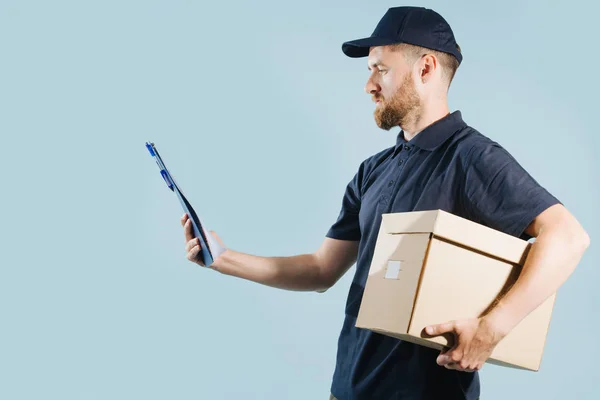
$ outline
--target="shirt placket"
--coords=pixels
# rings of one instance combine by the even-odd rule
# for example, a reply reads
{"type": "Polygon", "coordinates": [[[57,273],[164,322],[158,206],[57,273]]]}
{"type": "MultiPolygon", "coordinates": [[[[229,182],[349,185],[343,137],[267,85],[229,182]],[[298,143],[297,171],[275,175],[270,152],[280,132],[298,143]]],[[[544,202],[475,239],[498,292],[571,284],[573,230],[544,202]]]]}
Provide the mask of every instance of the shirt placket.
{"type": "Polygon", "coordinates": [[[387,213],[391,212],[395,196],[397,192],[399,184],[399,179],[409,159],[412,147],[408,145],[402,145],[394,161],[395,167],[393,170],[393,174],[386,185],[384,193],[382,195],[384,204],[385,204],[384,212],[387,213]]]}

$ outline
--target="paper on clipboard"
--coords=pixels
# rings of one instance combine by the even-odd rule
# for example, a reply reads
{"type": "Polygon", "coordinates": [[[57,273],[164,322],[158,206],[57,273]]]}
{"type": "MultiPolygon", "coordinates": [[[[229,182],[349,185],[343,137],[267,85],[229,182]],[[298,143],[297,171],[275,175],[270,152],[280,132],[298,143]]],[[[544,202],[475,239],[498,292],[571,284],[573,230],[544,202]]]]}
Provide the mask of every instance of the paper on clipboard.
{"type": "Polygon", "coordinates": [[[219,244],[219,243],[201,223],[197,214],[176,183],[173,177],[167,169],[154,144],[150,142],[146,142],[146,146],[151,155],[155,160],[159,168],[162,177],[169,188],[176,194],[183,209],[191,219],[195,237],[200,239],[202,254],[202,260],[206,267],[210,267],[214,261],[227,249],[219,244]]]}

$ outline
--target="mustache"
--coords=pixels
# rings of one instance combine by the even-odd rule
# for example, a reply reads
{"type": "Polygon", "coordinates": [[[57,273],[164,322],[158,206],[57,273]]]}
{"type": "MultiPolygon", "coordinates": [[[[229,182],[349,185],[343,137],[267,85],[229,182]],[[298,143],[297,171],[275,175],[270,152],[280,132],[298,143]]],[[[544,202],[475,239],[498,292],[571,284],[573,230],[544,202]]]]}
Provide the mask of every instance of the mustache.
{"type": "Polygon", "coordinates": [[[379,95],[374,95],[376,96],[372,96],[372,101],[375,102],[379,100],[383,100],[383,96],[379,95]]]}

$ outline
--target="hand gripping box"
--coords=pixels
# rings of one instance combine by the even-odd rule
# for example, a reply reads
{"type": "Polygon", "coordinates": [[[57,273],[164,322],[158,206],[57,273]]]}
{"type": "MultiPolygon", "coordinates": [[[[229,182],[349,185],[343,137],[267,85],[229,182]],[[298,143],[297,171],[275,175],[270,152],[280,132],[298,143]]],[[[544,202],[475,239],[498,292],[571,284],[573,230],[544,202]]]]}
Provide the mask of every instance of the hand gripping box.
{"type": "MultiPolygon", "coordinates": [[[[375,249],[358,316],[356,326],[411,342],[440,350],[452,345],[453,337],[443,336],[429,338],[423,329],[428,325],[459,319],[478,317],[494,304],[495,300],[509,289],[518,277],[531,245],[529,242],[440,210],[383,214],[375,249]]],[[[539,370],[555,299],[553,295],[521,321],[495,348],[487,362],[494,364],[535,371],[539,370]]]]}

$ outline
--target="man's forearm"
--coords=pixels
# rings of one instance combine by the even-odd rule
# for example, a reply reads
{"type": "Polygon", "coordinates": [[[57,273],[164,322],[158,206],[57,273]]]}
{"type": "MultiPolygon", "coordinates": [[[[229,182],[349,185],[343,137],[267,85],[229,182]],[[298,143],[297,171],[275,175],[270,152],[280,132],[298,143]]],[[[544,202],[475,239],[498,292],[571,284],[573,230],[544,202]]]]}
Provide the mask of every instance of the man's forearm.
{"type": "Polygon", "coordinates": [[[550,296],[555,293],[575,269],[589,243],[589,239],[586,234],[578,230],[560,229],[554,229],[541,232],[532,247],[519,277],[513,286],[490,312],[486,317],[502,330],[506,334],[516,326],[519,322],[540,305],[550,296]]]}
{"type": "Polygon", "coordinates": [[[321,272],[317,259],[312,253],[286,257],[264,257],[247,254],[228,249],[213,263],[213,268],[223,274],[237,277],[269,286],[286,290],[301,291],[324,291],[330,286],[321,272]]]}

